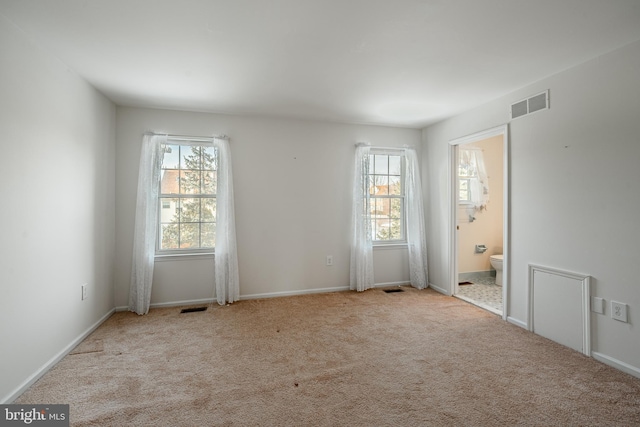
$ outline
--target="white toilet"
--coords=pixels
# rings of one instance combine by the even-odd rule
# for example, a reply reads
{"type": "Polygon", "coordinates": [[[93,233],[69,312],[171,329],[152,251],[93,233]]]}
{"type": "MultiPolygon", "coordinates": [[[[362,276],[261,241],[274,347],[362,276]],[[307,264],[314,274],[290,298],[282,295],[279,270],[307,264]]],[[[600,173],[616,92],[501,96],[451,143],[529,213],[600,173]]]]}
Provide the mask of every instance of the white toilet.
{"type": "Polygon", "coordinates": [[[502,280],[503,260],[503,256],[504,255],[501,254],[497,255],[491,255],[490,258],[490,262],[492,266],[496,271],[496,285],[502,286],[502,280]]]}

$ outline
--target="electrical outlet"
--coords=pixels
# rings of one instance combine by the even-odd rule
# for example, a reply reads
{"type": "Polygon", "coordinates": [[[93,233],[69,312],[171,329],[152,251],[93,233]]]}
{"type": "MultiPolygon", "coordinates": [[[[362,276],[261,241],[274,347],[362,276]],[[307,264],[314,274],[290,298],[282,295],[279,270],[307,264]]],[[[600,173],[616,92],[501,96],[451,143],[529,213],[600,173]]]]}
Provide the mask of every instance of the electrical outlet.
{"type": "Polygon", "coordinates": [[[626,323],[627,321],[627,306],[626,304],[614,301],[611,301],[611,316],[613,319],[621,321],[626,323]]]}
{"type": "Polygon", "coordinates": [[[87,290],[88,284],[83,284],[81,285],[82,295],[82,300],[88,299],[87,298],[87,290]]]}
{"type": "Polygon", "coordinates": [[[327,255],[326,260],[326,266],[332,266],[333,264],[333,256],[331,255],[327,255]]]}

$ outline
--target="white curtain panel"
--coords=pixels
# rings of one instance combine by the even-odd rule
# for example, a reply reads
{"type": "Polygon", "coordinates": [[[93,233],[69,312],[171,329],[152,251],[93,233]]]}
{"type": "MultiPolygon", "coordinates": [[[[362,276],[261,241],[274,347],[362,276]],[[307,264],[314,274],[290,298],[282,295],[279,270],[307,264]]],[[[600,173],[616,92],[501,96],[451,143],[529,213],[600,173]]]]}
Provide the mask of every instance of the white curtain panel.
{"type": "Polygon", "coordinates": [[[425,289],[428,285],[428,274],[426,261],[427,253],[425,232],[424,209],[422,198],[421,182],[416,151],[413,149],[408,148],[404,150],[405,158],[406,205],[407,231],[407,239],[409,259],[410,275],[410,281],[412,286],[419,289],[425,289]]]}
{"type": "Polygon", "coordinates": [[[370,152],[370,147],[360,143],[356,148],[354,175],[352,194],[352,235],[350,269],[350,286],[351,290],[363,291],[374,286],[372,236],[368,177],[370,164],[369,156],[370,152]]]}
{"type": "Polygon", "coordinates": [[[459,162],[468,172],[470,176],[470,198],[474,209],[480,211],[486,208],[489,201],[489,184],[482,149],[478,147],[459,147],[459,162]]]}
{"type": "Polygon", "coordinates": [[[129,297],[129,310],[141,315],[148,313],[150,304],[154,264],[154,260],[158,219],[158,199],[160,171],[163,158],[163,146],[167,141],[167,135],[145,135],[143,139],[140,159],[134,234],[134,241],[132,267],[129,297]]]}
{"type": "Polygon", "coordinates": [[[215,281],[216,297],[218,304],[223,305],[239,300],[239,278],[235,223],[233,183],[230,149],[228,139],[214,138],[214,145],[217,149],[218,158],[217,207],[216,230],[215,263],[215,281]]]}

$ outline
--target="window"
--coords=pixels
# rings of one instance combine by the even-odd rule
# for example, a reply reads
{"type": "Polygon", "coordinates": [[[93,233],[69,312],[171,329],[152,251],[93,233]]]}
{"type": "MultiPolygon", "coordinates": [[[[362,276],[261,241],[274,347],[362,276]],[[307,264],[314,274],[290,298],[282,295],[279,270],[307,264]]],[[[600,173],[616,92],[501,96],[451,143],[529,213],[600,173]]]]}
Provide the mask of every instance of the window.
{"type": "Polygon", "coordinates": [[[474,146],[465,146],[458,149],[458,199],[461,205],[466,205],[475,210],[481,211],[486,208],[489,198],[489,193],[488,178],[486,173],[482,149],[474,146]]]}
{"type": "Polygon", "coordinates": [[[458,174],[459,187],[458,188],[459,194],[457,199],[464,204],[470,204],[472,200],[471,193],[472,180],[477,177],[477,169],[475,166],[475,158],[471,159],[469,150],[461,149],[459,151],[458,174]]]}
{"type": "Polygon", "coordinates": [[[462,202],[463,204],[467,204],[471,203],[471,180],[473,176],[464,174],[467,172],[462,170],[464,168],[460,167],[459,170],[459,202],[462,202]]]}
{"type": "Polygon", "coordinates": [[[404,158],[401,154],[379,152],[372,150],[369,159],[369,175],[368,179],[372,233],[374,243],[392,243],[405,241],[405,207],[403,165],[404,158]]]}
{"type": "Polygon", "coordinates": [[[159,207],[158,252],[209,252],[215,247],[217,172],[217,151],[211,144],[170,140],[163,147],[163,158],[160,175],[159,207]]]}

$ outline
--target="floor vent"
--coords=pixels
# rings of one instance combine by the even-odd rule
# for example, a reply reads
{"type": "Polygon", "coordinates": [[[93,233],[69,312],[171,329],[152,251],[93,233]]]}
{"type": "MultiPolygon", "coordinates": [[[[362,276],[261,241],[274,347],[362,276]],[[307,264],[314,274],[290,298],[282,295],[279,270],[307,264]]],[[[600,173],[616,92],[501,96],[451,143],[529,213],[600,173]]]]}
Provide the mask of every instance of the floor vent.
{"type": "Polygon", "coordinates": [[[207,309],[207,307],[205,306],[203,307],[195,307],[182,309],[180,313],[186,313],[197,312],[206,311],[207,309]]]}
{"type": "Polygon", "coordinates": [[[512,120],[521,117],[549,108],[549,90],[544,91],[544,92],[534,95],[511,105],[510,115],[512,120]]]}
{"type": "Polygon", "coordinates": [[[387,293],[391,293],[404,292],[404,290],[399,288],[396,288],[392,289],[385,289],[384,292],[387,293]]]}

